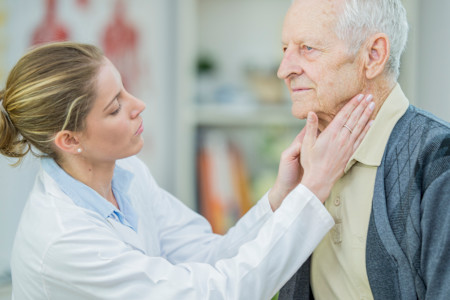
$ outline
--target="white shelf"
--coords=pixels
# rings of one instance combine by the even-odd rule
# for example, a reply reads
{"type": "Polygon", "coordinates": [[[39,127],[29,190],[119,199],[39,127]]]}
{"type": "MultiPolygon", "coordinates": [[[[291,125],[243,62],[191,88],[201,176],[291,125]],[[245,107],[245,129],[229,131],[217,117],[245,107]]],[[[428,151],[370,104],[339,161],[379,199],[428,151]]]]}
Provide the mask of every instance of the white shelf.
{"type": "Polygon", "coordinates": [[[296,119],[292,116],[290,106],[282,105],[232,105],[228,104],[224,105],[218,104],[208,104],[206,105],[202,105],[194,106],[190,115],[190,121],[192,125],[197,126],[274,126],[280,125],[283,126],[303,126],[305,121],[296,119]]]}

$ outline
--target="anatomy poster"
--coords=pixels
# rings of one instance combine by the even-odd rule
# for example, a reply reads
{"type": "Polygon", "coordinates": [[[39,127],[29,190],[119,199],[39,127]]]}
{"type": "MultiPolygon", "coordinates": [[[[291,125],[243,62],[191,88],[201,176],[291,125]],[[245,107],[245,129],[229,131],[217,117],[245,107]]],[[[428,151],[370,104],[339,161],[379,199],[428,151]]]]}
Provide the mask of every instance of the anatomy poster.
{"type": "Polygon", "coordinates": [[[63,41],[69,39],[69,34],[67,26],[63,24],[63,22],[58,19],[57,10],[56,11],[57,0],[45,0],[45,7],[44,5],[45,13],[41,21],[33,32],[31,44],[39,44],[47,42],[56,41],[63,41]]]}
{"type": "Polygon", "coordinates": [[[125,88],[131,91],[134,90],[133,83],[137,82],[139,78],[139,59],[138,55],[139,35],[138,27],[129,20],[127,18],[126,3],[122,0],[118,0],[115,5],[114,11],[110,20],[106,25],[101,40],[101,45],[106,55],[115,65],[121,72],[123,84],[124,84],[125,88]]]}
{"type": "Polygon", "coordinates": [[[33,27],[30,38],[29,44],[34,45],[54,41],[79,40],[93,43],[101,47],[107,57],[113,62],[120,72],[126,89],[134,93],[139,93],[140,87],[150,85],[141,83],[141,80],[146,80],[145,76],[150,74],[146,68],[150,68],[148,57],[141,56],[141,47],[144,47],[152,28],[150,22],[144,18],[136,18],[133,12],[137,8],[151,11],[155,8],[149,6],[150,1],[139,0],[39,0],[40,5],[37,9],[41,11],[39,18],[33,27]]]}

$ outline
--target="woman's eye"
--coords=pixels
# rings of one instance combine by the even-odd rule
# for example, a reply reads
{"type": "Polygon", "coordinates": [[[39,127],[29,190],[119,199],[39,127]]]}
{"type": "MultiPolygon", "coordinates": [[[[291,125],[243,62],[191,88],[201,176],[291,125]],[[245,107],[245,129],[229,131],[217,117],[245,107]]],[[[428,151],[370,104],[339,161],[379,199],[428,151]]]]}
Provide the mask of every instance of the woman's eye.
{"type": "Polygon", "coordinates": [[[120,112],[121,108],[121,104],[119,104],[117,109],[112,112],[111,115],[116,115],[120,112]]]}

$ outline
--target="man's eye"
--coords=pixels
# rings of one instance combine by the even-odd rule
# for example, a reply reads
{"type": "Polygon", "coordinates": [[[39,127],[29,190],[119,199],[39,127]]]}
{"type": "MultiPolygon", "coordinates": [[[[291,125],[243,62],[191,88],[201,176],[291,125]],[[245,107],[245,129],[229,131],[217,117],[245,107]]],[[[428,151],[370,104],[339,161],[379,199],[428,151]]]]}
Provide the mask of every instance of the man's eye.
{"type": "Polygon", "coordinates": [[[308,50],[308,52],[313,50],[313,48],[309,46],[306,46],[305,44],[304,48],[307,52],[308,50]]]}

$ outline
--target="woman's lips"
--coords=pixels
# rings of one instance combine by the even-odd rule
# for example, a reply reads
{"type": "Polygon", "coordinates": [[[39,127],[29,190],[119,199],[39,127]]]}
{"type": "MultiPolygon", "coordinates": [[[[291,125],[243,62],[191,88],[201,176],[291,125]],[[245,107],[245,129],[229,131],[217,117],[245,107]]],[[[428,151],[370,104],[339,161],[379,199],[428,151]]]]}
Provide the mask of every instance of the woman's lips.
{"type": "Polygon", "coordinates": [[[142,133],[144,129],[143,123],[142,121],[138,129],[135,134],[136,135],[140,135],[142,133]]]}

